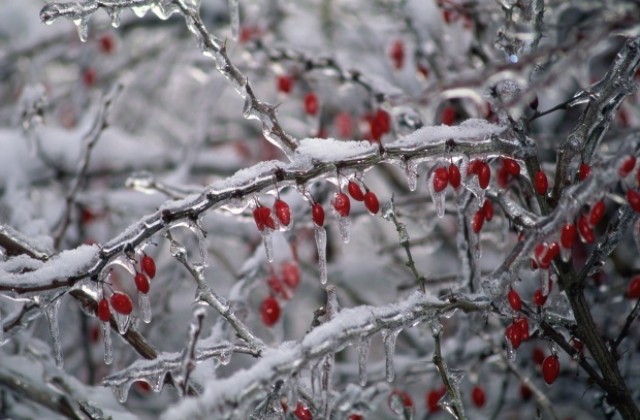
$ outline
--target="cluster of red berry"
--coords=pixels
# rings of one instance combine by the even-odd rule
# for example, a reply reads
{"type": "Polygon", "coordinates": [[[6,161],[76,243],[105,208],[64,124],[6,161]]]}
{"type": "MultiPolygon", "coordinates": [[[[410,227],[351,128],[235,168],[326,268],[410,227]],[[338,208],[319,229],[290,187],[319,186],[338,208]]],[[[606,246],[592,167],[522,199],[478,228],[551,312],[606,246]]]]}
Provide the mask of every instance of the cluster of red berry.
{"type": "MultiPolygon", "coordinates": [[[[128,294],[120,291],[114,291],[109,299],[103,297],[99,302],[97,308],[97,315],[100,321],[108,323],[111,317],[111,309],[120,314],[127,316],[131,314],[133,310],[133,304],[131,299],[128,294]]],[[[156,272],[156,266],[153,258],[144,254],[140,261],[140,265],[141,271],[136,273],[134,280],[138,293],[147,294],[150,289],[150,279],[154,279],[156,272]]]]}
{"type": "Polygon", "coordinates": [[[281,314],[281,306],[277,298],[288,300],[292,298],[300,282],[300,272],[297,264],[293,262],[287,261],[282,263],[279,278],[274,272],[267,280],[267,284],[271,293],[261,302],[260,310],[261,320],[266,327],[271,327],[277,323],[281,314]]]}

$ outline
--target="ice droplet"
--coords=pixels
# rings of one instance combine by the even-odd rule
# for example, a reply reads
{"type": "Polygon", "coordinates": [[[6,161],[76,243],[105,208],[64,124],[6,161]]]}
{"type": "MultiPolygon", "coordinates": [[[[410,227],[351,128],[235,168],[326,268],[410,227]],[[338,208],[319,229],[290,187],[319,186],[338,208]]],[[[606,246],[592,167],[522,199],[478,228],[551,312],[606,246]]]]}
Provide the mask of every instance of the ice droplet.
{"type": "Polygon", "coordinates": [[[367,362],[369,354],[371,339],[362,339],[357,346],[358,356],[359,378],[359,382],[360,386],[364,387],[367,382],[367,362]]]}
{"type": "Polygon", "coordinates": [[[148,294],[144,294],[139,292],[138,295],[138,303],[141,316],[144,323],[150,323],[152,319],[152,313],[151,309],[150,300],[148,294]]]}
{"type": "Polygon", "coordinates": [[[233,351],[227,350],[223,350],[225,351],[221,351],[218,357],[220,364],[224,366],[229,364],[231,360],[232,352],[233,351]]]}
{"type": "Polygon", "coordinates": [[[320,275],[320,281],[323,285],[327,283],[327,272],[326,249],[327,241],[326,232],[324,227],[315,226],[315,239],[317,248],[319,269],[320,275]]]}
{"type": "Polygon", "coordinates": [[[44,6],[41,10],[40,14],[40,18],[45,25],[50,25],[60,16],[59,5],[51,3],[44,6]]]}
{"type": "Polygon", "coordinates": [[[110,323],[108,322],[101,322],[102,333],[104,342],[104,363],[109,366],[113,360],[113,347],[112,343],[110,323]]]}
{"type": "Polygon", "coordinates": [[[561,257],[563,262],[567,262],[571,259],[572,253],[572,249],[570,248],[561,247],[561,257]]]}
{"type": "Polygon", "coordinates": [[[127,399],[129,390],[133,382],[134,381],[128,380],[123,382],[112,387],[112,390],[117,400],[121,403],[125,403],[127,399]]]}
{"type": "Polygon", "coordinates": [[[87,17],[83,17],[78,19],[74,19],[73,22],[76,26],[79,38],[82,42],[86,42],[88,38],[88,19],[87,17]]]}
{"type": "Polygon", "coordinates": [[[110,18],[111,24],[113,28],[117,28],[119,27],[121,22],[120,18],[121,14],[121,10],[116,8],[115,8],[108,10],[108,14],[110,18]]]}
{"type": "Polygon", "coordinates": [[[418,163],[414,160],[408,160],[406,163],[406,167],[405,169],[408,183],[408,187],[410,191],[415,191],[417,188],[417,179],[418,175],[417,170],[418,163]]]}
{"type": "Polygon", "coordinates": [[[269,262],[273,262],[274,258],[273,253],[273,243],[272,236],[273,232],[268,228],[264,228],[261,232],[262,239],[266,254],[267,259],[269,262]]]}
{"type": "Polygon", "coordinates": [[[385,354],[385,377],[386,381],[390,383],[394,380],[395,376],[394,363],[394,357],[397,337],[401,330],[397,329],[398,330],[383,330],[382,335],[384,344],[385,354]]]}
{"type": "Polygon", "coordinates": [[[61,301],[60,297],[56,297],[53,301],[46,305],[44,309],[46,318],[48,322],[49,329],[52,339],[53,349],[56,366],[61,369],[63,366],[63,359],[62,348],[59,333],[58,318],[58,314],[61,301]]]}
{"type": "Polygon", "coordinates": [[[124,335],[128,329],[129,325],[130,317],[127,315],[123,315],[118,313],[114,313],[114,317],[116,321],[118,327],[118,331],[120,335],[124,335]]]}
{"type": "Polygon", "coordinates": [[[336,216],[338,220],[338,224],[340,235],[342,239],[345,244],[349,243],[350,239],[351,223],[349,217],[344,217],[337,215],[336,216]]]}

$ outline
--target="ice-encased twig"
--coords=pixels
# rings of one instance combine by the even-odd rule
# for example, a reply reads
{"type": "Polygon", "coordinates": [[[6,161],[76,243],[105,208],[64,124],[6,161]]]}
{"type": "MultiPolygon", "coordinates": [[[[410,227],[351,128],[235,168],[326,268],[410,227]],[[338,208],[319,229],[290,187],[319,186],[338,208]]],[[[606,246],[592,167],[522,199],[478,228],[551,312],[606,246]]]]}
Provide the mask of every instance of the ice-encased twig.
{"type": "Polygon", "coordinates": [[[311,363],[339,350],[351,343],[356,343],[385,329],[409,328],[417,322],[458,309],[468,312],[485,311],[491,307],[488,301],[469,301],[462,297],[454,302],[442,301],[431,295],[416,292],[403,301],[382,307],[364,306],[342,310],[336,317],[313,329],[299,341],[284,343],[275,349],[264,352],[262,357],[251,367],[227,378],[210,380],[206,385],[204,393],[197,398],[184,400],[164,413],[162,418],[171,419],[177,415],[191,417],[205,416],[215,411],[218,416],[224,417],[221,411],[266,396],[262,383],[272,383],[279,379],[289,377],[303,369],[311,363]]]}

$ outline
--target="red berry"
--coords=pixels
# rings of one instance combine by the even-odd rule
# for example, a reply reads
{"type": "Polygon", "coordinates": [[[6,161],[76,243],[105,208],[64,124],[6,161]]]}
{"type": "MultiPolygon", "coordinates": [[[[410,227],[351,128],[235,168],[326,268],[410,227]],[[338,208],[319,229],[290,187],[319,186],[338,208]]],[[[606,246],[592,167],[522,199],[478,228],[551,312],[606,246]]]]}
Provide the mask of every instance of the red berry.
{"type": "Polygon", "coordinates": [[[279,91],[285,93],[289,93],[292,91],[293,85],[293,79],[291,76],[287,75],[279,75],[277,78],[277,87],[279,91]]]}
{"type": "Polygon", "coordinates": [[[584,345],[582,341],[575,337],[573,337],[570,342],[570,343],[577,353],[582,353],[584,349],[584,345]]]}
{"type": "Polygon", "coordinates": [[[472,392],[472,400],[473,402],[476,407],[481,408],[485,405],[486,401],[486,396],[484,391],[482,387],[478,385],[477,385],[473,387],[472,392]]]}
{"type": "Polygon", "coordinates": [[[461,176],[459,168],[455,165],[453,164],[448,167],[448,180],[453,189],[457,189],[461,184],[461,176]]]}
{"type": "Polygon", "coordinates": [[[481,230],[484,223],[485,217],[485,215],[481,208],[474,215],[471,222],[471,226],[474,233],[479,233],[481,230]]]}
{"type": "Polygon", "coordinates": [[[450,106],[446,106],[442,111],[441,119],[441,123],[444,125],[450,126],[454,124],[456,116],[456,112],[454,108],[450,106]]]}
{"type": "Polygon", "coordinates": [[[378,109],[375,114],[374,117],[375,122],[378,126],[382,134],[385,134],[389,132],[391,127],[391,120],[390,116],[386,111],[382,109],[378,109]]]}
{"type": "Polygon", "coordinates": [[[449,173],[446,167],[439,167],[434,170],[433,176],[433,187],[435,192],[440,192],[444,190],[447,186],[449,182],[449,173]]]}
{"type": "Polygon", "coordinates": [[[627,297],[630,299],[640,299],[640,276],[633,278],[628,285],[627,292],[627,297]]]}
{"type": "Polygon", "coordinates": [[[635,166],[636,162],[636,157],[634,156],[629,156],[629,157],[625,159],[619,168],[618,173],[621,178],[625,178],[627,176],[632,172],[635,166]]]}
{"type": "Polygon", "coordinates": [[[539,264],[542,269],[546,269],[549,268],[553,260],[559,256],[560,252],[560,248],[557,242],[554,242],[549,245],[544,254],[539,260],[539,264]]]}
{"type": "Polygon", "coordinates": [[[289,226],[291,219],[290,209],[287,203],[280,199],[276,199],[274,206],[274,211],[280,223],[284,226],[289,226]]]}
{"type": "Polygon", "coordinates": [[[492,202],[489,200],[485,200],[485,201],[482,207],[482,210],[485,216],[486,221],[491,221],[494,215],[494,210],[492,202]]]}
{"type": "Polygon", "coordinates": [[[324,220],[325,216],[324,210],[321,204],[317,203],[315,203],[312,207],[312,219],[315,225],[321,228],[324,224],[324,220]]]}
{"type": "Polygon", "coordinates": [[[396,40],[392,45],[390,51],[390,57],[392,61],[394,68],[398,70],[402,68],[404,64],[405,53],[404,48],[404,43],[400,40],[396,40]]]}
{"type": "Polygon", "coordinates": [[[522,400],[527,401],[533,396],[533,392],[530,387],[529,387],[525,384],[523,382],[520,386],[520,396],[522,400]]]}
{"type": "Polygon", "coordinates": [[[522,307],[522,304],[521,299],[519,295],[515,290],[511,289],[510,290],[507,296],[509,304],[514,311],[521,311],[522,307]]]}
{"type": "Polygon", "coordinates": [[[150,288],[150,282],[148,277],[143,273],[136,273],[134,280],[136,287],[139,292],[143,294],[147,294],[149,292],[150,288]]]}
{"type": "Polygon", "coordinates": [[[497,182],[499,187],[502,188],[506,188],[508,185],[509,178],[509,174],[505,167],[503,165],[498,171],[497,178],[497,182]]]}
{"type": "Polygon", "coordinates": [[[540,169],[534,176],[534,189],[538,195],[546,195],[548,190],[549,186],[546,174],[540,169]]]}
{"type": "Polygon", "coordinates": [[[357,183],[353,181],[349,181],[348,186],[347,184],[347,189],[352,198],[357,201],[363,201],[364,199],[364,194],[362,190],[358,184],[357,183]]]}
{"type": "Polygon", "coordinates": [[[478,167],[478,171],[477,173],[479,185],[482,189],[486,189],[488,187],[490,179],[491,174],[489,165],[485,162],[481,162],[481,163],[478,167]]]}
{"type": "Polygon", "coordinates": [[[595,242],[595,236],[593,230],[589,225],[586,214],[578,218],[577,228],[583,242],[587,243],[591,243],[595,242]]]}
{"type": "Polygon", "coordinates": [[[548,384],[553,384],[559,375],[560,367],[557,355],[552,355],[545,358],[542,364],[542,369],[543,377],[544,381],[548,384]]]}
{"type": "Polygon", "coordinates": [[[156,272],[156,267],[155,262],[153,258],[147,255],[143,255],[140,262],[141,268],[144,273],[151,279],[155,278],[156,272]]]}
{"type": "Polygon", "coordinates": [[[519,163],[515,160],[511,158],[503,158],[503,165],[509,175],[513,176],[517,176],[520,175],[520,171],[521,169],[519,163]]]}
{"type": "Polygon", "coordinates": [[[544,305],[548,297],[544,295],[542,290],[543,289],[539,288],[537,289],[536,289],[533,295],[532,301],[536,306],[540,307],[544,305]]]}
{"type": "Polygon", "coordinates": [[[592,227],[598,224],[604,216],[606,208],[605,203],[601,200],[592,206],[589,217],[589,222],[592,227]]]}
{"type": "Polygon", "coordinates": [[[350,212],[350,201],[347,195],[341,192],[338,192],[334,194],[333,206],[336,212],[342,217],[347,217],[350,212]]]}
{"type": "Polygon", "coordinates": [[[100,36],[98,42],[99,40],[99,48],[102,53],[106,54],[110,54],[114,51],[115,47],[115,43],[113,37],[109,34],[105,33],[100,36]]]}
{"type": "Polygon", "coordinates": [[[117,291],[110,297],[111,305],[115,311],[119,313],[124,315],[128,315],[132,312],[133,308],[132,302],[130,298],[127,294],[117,291]]]}
{"type": "Polygon", "coordinates": [[[539,347],[535,347],[532,352],[532,358],[533,362],[537,365],[541,365],[543,362],[545,358],[545,354],[543,350],[539,347]]]}
{"type": "Polygon", "coordinates": [[[274,221],[271,215],[271,210],[264,206],[260,205],[253,210],[253,214],[254,220],[259,230],[262,231],[267,227],[273,230],[277,229],[274,221]]]}
{"type": "Polygon", "coordinates": [[[479,171],[482,161],[478,160],[474,160],[470,162],[469,163],[467,169],[467,175],[477,175],[479,171]]]}
{"type": "Polygon", "coordinates": [[[639,212],[640,212],[640,193],[634,190],[628,190],[627,193],[627,200],[630,206],[634,211],[639,212]]]}
{"type": "Polygon", "coordinates": [[[350,114],[346,112],[341,112],[335,116],[335,124],[337,128],[338,135],[343,138],[353,138],[353,120],[350,114]]]}
{"type": "Polygon", "coordinates": [[[520,331],[521,337],[522,337],[522,341],[525,341],[529,339],[529,327],[528,320],[523,317],[519,317],[514,323],[520,331]]]}
{"type": "Polygon", "coordinates": [[[97,81],[98,76],[97,75],[97,71],[93,68],[91,67],[87,67],[89,68],[84,69],[82,73],[82,78],[83,82],[86,87],[91,87],[95,85],[97,81]]]}
{"type": "Polygon", "coordinates": [[[318,112],[319,106],[319,102],[317,96],[314,92],[309,92],[305,95],[304,100],[304,104],[305,112],[309,115],[316,115],[318,112]]]}
{"type": "Polygon", "coordinates": [[[572,248],[575,237],[576,229],[574,224],[566,224],[561,228],[560,242],[561,246],[568,249],[572,248]]]}
{"type": "Polygon", "coordinates": [[[98,304],[97,309],[97,314],[100,321],[105,322],[109,322],[111,314],[110,308],[109,306],[109,302],[106,298],[102,298],[98,304]]]}
{"type": "Polygon", "coordinates": [[[513,349],[517,349],[520,346],[522,339],[520,328],[513,323],[506,328],[505,335],[508,341],[510,342],[513,349]]]}
{"type": "Polygon", "coordinates": [[[299,284],[300,280],[300,272],[297,264],[290,262],[284,262],[281,267],[282,275],[284,283],[291,288],[295,290],[299,284]]]}
{"type": "Polygon", "coordinates": [[[265,298],[261,304],[260,309],[261,318],[264,325],[268,327],[271,327],[276,324],[280,317],[281,311],[280,306],[277,300],[273,296],[269,296],[265,298]]]}
{"type": "Polygon", "coordinates": [[[364,420],[364,417],[362,415],[355,413],[349,415],[348,420],[364,420]]]}
{"type": "Polygon", "coordinates": [[[578,177],[580,181],[584,181],[589,175],[591,169],[589,165],[585,163],[581,163],[580,167],[579,168],[578,177]]]}
{"type": "Polygon", "coordinates": [[[441,387],[440,389],[432,390],[427,394],[426,399],[427,407],[429,412],[432,413],[438,412],[440,410],[439,401],[446,393],[446,387],[441,387]]]}
{"type": "Polygon", "coordinates": [[[312,414],[308,407],[307,407],[303,404],[300,402],[298,402],[295,411],[292,413],[300,420],[312,420],[313,418],[312,414]]]}
{"type": "Polygon", "coordinates": [[[373,214],[377,214],[380,208],[379,201],[375,193],[371,192],[372,191],[367,191],[365,194],[364,199],[364,203],[366,208],[373,214]]]}

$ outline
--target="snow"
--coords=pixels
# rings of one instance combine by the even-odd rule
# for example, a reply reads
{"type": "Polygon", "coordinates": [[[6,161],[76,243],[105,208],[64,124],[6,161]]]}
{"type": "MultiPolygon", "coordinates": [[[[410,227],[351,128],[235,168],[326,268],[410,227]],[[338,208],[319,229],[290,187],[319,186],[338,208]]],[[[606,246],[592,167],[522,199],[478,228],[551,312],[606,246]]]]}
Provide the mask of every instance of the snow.
{"type": "Polygon", "coordinates": [[[424,127],[406,136],[401,138],[390,144],[391,147],[416,148],[423,146],[432,145],[452,139],[458,142],[474,142],[488,139],[492,136],[498,135],[505,131],[506,127],[489,123],[485,120],[475,119],[469,119],[456,126],[451,126],[443,125],[428,127],[424,127]]]}
{"type": "Polygon", "coordinates": [[[325,139],[313,138],[309,138],[301,141],[299,146],[296,150],[295,159],[312,160],[323,162],[334,162],[356,158],[364,158],[378,153],[378,148],[376,145],[366,141],[343,141],[330,138],[325,139]]]}
{"type": "Polygon", "coordinates": [[[98,245],[83,245],[75,249],[63,251],[40,265],[33,271],[29,271],[22,273],[14,273],[5,271],[4,267],[0,267],[0,286],[6,289],[17,288],[32,288],[49,286],[56,280],[63,282],[70,277],[85,273],[97,260],[99,249],[98,245]]]}

